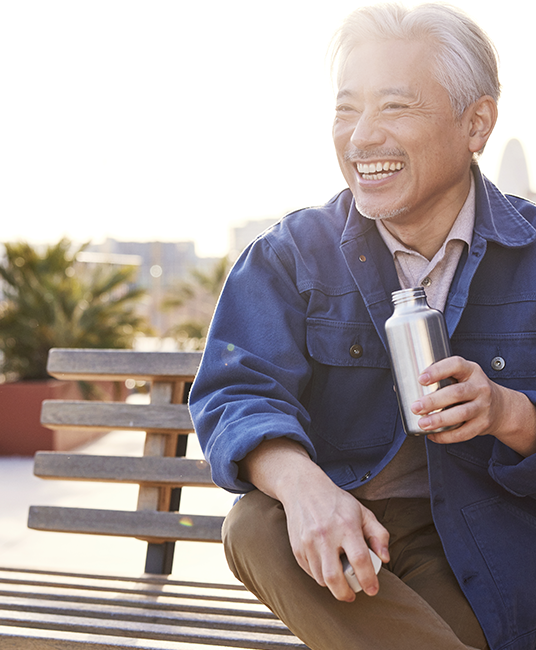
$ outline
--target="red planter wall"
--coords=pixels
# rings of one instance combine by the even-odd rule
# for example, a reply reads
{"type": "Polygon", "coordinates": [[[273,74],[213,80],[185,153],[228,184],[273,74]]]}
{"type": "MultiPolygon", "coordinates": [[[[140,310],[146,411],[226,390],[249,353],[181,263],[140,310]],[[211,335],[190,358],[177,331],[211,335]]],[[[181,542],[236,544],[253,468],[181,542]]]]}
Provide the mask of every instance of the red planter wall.
{"type": "MultiPolygon", "coordinates": [[[[37,451],[43,450],[68,451],[91,440],[102,436],[103,432],[91,431],[78,432],[70,431],[52,431],[40,425],[41,403],[46,399],[81,399],[77,383],[52,379],[40,381],[29,381],[0,384],[0,455],[32,456],[37,451]]],[[[108,386],[110,396],[112,384],[108,386]]]]}

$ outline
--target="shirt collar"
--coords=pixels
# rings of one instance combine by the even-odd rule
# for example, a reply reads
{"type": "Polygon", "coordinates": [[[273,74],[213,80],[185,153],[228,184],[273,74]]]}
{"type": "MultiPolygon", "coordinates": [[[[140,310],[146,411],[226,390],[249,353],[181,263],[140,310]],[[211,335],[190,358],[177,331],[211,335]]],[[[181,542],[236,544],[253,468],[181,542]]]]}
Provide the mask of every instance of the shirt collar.
{"type": "MultiPolygon", "coordinates": [[[[459,213],[446,238],[436,256],[442,257],[448,243],[452,240],[460,240],[467,243],[470,248],[475,220],[475,182],[472,174],[471,179],[470,189],[466,200],[459,213]]],[[[391,234],[382,221],[378,220],[376,224],[379,232],[387,246],[393,256],[398,252],[413,254],[417,253],[406,246],[391,234]]]]}

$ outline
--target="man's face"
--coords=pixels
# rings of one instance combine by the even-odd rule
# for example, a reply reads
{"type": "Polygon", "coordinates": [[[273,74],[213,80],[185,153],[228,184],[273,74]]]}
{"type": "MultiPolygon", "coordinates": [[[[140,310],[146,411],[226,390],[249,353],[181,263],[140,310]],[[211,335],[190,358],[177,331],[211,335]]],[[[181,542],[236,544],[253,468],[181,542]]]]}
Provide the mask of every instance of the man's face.
{"type": "Polygon", "coordinates": [[[389,219],[388,223],[404,225],[419,225],[445,214],[455,205],[460,209],[469,189],[472,152],[469,148],[468,110],[459,120],[454,117],[448,93],[432,76],[433,48],[425,42],[396,40],[366,43],[354,48],[341,73],[333,135],[340,166],[361,213],[372,219],[389,219]]]}

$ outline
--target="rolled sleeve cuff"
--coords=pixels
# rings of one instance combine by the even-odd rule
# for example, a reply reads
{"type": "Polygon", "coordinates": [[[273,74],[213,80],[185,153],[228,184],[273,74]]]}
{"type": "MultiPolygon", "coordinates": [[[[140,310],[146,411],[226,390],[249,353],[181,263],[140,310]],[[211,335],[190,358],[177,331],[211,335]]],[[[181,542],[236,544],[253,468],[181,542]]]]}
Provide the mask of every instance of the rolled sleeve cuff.
{"type": "Polygon", "coordinates": [[[294,440],[303,446],[311,458],[316,462],[316,452],[310,440],[296,422],[283,415],[276,417],[272,414],[259,414],[245,418],[240,421],[240,426],[232,426],[233,432],[223,430],[215,440],[207,456],[211,468],[213,481],[221,487],[232,493],[246,493],[255,488],[251,483],[243,481],[238,478],[238,463],[242,460],[263,441],[283,437],[294,440]]]}

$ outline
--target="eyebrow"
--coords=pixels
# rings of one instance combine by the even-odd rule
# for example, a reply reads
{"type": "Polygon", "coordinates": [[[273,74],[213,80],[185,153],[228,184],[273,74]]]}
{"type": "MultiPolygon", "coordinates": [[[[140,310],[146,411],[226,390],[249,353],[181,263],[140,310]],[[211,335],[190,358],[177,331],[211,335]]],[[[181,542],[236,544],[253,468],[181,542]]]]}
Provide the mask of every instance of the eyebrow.
{"type": "MultiPolygon", "coordinates": [[[[393,86],[380,89],[375,94],[379,97],[383,97],[387,96],[392,95],[409,98],[416,98],[416,94],[407,87],[399,86],[393,86]]],[[[356,96],[355,92],[349,89],[341,89],[337,95],[337,101],[347,98],[352,98],[356,96]]]]}

